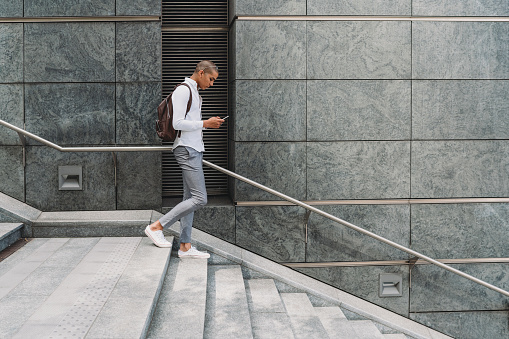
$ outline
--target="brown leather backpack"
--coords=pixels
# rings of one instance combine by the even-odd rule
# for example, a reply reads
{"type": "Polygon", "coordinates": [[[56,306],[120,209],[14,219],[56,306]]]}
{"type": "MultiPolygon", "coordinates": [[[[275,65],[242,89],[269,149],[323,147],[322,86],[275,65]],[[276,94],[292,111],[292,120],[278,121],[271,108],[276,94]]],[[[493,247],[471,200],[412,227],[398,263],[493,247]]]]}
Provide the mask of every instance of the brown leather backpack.
{"type": "Polygon", "coordinates": [[[190,93],[187,107],[185,117],[186,117],[191,108],[192,102],[192,92],[190,86],[184,83],[176,85],[171,93],[161,102],[157,108],[158,116],[156,123],[156,131],[158,136],[164,141],[174,141],[178,133],[178,137],[180,137],[182,131],[176,131],[173,127],[173,116],[172,95],[175,90],[178,86],[183,85],[189,88],[190,93]]]}

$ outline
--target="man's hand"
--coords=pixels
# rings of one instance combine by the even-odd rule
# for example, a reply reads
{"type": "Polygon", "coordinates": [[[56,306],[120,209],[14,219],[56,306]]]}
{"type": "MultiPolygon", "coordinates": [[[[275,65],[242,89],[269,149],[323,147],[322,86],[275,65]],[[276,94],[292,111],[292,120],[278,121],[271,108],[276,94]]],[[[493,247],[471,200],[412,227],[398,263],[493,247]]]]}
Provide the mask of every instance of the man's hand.
{"type": "Polygon", "coordinates": [[[221,126],[224,121],[224,120],[219,117],[212,117],[202,123],[205,128],[218,128],[221,126]]]}

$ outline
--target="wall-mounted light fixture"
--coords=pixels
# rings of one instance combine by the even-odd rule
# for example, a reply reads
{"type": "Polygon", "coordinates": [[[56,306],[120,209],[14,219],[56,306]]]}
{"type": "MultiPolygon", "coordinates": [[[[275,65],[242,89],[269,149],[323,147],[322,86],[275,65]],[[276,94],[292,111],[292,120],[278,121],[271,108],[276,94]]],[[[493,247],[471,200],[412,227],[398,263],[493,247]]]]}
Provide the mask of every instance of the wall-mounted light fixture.
{"type": "Polygon", "coordinates": [[[380,273],[379,296],[382,297],[398,297],[402,296],[402,274],[386,273],[380,273]]]}
{"type": "Polygon", "coordinates": [[[82,190],[82,166],[59,166],[58,170],[59,184],[59,190],[82,190]]]}

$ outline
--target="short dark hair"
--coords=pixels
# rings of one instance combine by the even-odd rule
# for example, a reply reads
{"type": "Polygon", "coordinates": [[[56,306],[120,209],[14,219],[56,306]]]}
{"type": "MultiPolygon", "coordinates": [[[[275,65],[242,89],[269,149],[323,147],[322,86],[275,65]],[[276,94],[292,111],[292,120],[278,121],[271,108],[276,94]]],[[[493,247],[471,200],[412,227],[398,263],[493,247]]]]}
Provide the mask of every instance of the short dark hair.
{"type": "Polygon", "coordinates": [[[197,73],[202,70],[206,73],[212,73],[211,69],[217,72],[218,72],[218,68],[212,61],[206,60],[200,61],[197,65],[195,69],[195,73],[197,73]]]}

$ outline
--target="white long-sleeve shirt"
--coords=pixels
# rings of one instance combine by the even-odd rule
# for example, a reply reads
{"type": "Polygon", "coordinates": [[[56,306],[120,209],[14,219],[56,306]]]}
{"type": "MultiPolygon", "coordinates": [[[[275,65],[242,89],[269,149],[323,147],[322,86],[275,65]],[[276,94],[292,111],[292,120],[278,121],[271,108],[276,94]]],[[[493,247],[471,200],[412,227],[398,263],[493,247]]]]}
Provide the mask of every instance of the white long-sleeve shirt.
{"type": "Polygon", "coordinates": [[[189,89],[185,86],[180,86],[172,93],[173,113],[173,126],[175,130],[181,130],[181,137],[176,138],[173,145],[173,150],[178,146],[188,146],[200,152],[205,152],[202,131],[204,129],[203,124],[201,111],[202,103],[202,99],[198,92],[197,83],[193,80],[186,77],[184,82],[191,88],[192,96],[192,104],[189,113],[185,115],[189,98],[189,89]]]}

